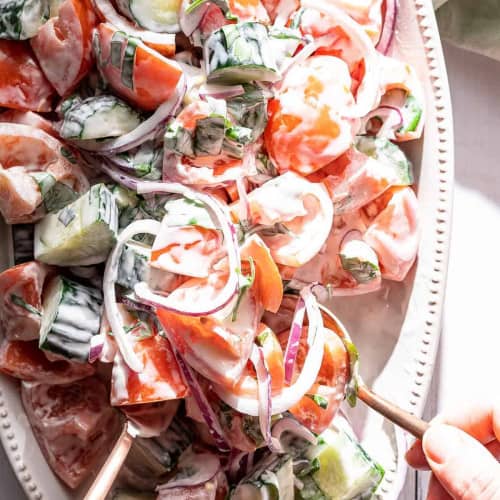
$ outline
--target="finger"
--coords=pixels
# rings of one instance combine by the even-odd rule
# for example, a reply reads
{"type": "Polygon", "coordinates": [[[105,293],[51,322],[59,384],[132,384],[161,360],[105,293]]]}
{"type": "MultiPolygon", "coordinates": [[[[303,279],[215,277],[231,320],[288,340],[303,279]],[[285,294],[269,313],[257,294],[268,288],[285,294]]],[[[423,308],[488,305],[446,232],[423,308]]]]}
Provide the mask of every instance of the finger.
{"type": "Polygon", "coordinates": [[[431,426],[424,436],[423,441],[423,450],[434,473],[441,484],[452,497],[461,500],[492,500],[500,490],[500,465],[482,444],[461,430],[445,424],[436,424],[431,426]]]}
{"type": "Polygon", "coordinates": [[[422,449],[422,441],[417,439],[409,449],[406,453],[405,457],[408,464],[412,467],[418,470],[429,470],[429,466],[425,455],[422,449]]]}
{"type": "Polygon", "coordinates": [[[434,474],[432,474],[429,483],[427,496],[427,500],[453,500],[451,496],[450,496],[439,482],[434,474]]]}

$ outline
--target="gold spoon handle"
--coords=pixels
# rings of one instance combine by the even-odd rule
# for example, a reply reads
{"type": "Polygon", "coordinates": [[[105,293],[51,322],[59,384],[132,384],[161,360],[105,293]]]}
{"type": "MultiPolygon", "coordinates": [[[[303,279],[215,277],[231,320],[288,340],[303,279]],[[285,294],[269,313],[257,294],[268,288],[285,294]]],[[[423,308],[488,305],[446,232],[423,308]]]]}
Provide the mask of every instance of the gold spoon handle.
{"type": "Polygon", "coordinates": [[[408,432],[418,439],[422,439],[423,435],[429,427],[429,423],[415,416],[383,398],[364,385],[360,384],[357,391],[358,398],[371,408],[395,424],[408,432]]]}
{"type": "Polygon", "coordinates": [[[106,461],[100,470],[89,490],[83,500],[104,500],[111,488],[128,454],[133,442],[134,438],[129,431],[129,423],[126,423],[121,434],[106,461]]]}

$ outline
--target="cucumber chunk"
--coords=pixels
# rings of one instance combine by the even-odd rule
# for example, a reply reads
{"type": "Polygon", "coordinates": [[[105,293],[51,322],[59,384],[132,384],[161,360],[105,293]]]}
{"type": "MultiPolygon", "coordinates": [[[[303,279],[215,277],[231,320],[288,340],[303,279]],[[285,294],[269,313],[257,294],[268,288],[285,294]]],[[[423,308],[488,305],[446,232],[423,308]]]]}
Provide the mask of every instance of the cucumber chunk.
{"type": "Polygon", "coordinates": [[[403,152],[399,147],[388,139],[383,137],[378,138],[371,136],[358,136],[355,141],[355,147],[360,151],[370,157],[373,158],[392,170],[393,174],[391,177],[393,180],[392,185],[397,186],[408,186],[413,184],[414,180],[412,165],[403,152]]]}
{"type": "Polygon", "coordinates": [[[254,469],[247,477],[243,478],[233,491],[231,498],[233,500],[262,500],[266,499],[281,500],[294,500],[294,485],[293,462],[292,457],[286,453],[282,455],[272,455],[261,460],[254,469]]]}
{"type": "Polygon", "coordinates": [[[155,141],[147,141],[136,148],[117,155],[110,159],[124,170],[129,172],[133,175],[137,177],[149,180],[160,180],[162,176],[163,158],[163,149],[162,144],[157,145],[155,141]]]}
{"type": "Polygon", "coordinates": [[[34,37],[37,33],[39,28],[49,19],[50,11],[50,0],[3,0],[0,4],[0,39],[23,40],[34,37]]]}
{"type": "Polygon", "coordinates": [[[359,284],[364,284],[380,277],[380,269],[377,255],[371,247],[362,240],[352,239],[342,245],[339,255],[343,269],[349,272],[359,284]]]}
{"type": "Polygon", "coordinates": [[[380,483],[384,475],[384,470],[368,456],[362,447],[343,431],[336,432],[328,428],[320,435],[319,444],[308,449],[305,456],[313,464],[312,471],[308,474],[303,476],[299,474],[299,478],[304,484],[305,488],[295,490],[298,499],[317,498],[321,493],[326,499],[337,500],[348,500],[356,498],[366,499],[370,498],[380,483]],[[316,485],[319,491],[315,490],[316,485]]]}
{"type": "Polygon", "coordinates": [[[115,243],[118,226],[118,210],[114,196],[104,184],[97,184],[81,197],[58,212],[45,216],[35,227],[35,259],[48,264],[63,266],[92,265],[105,261],[109,252],[115,243]]]}
{"type": "Polygon", "coordinates": [[[139,114],[123,101],[112,95],[102,95],[94,97],[90,97],[80,102],[76,101],[65,112],[60,132],[61,137],[68,139],[93,140],[121,136],[135,129],[141,122],[141,118],[139,114]]]}
{"type": "Polygon", "coordinates": [[[37,183],[42,197],[45,208],[48,213],[54,212],[61,209],[78,198],[79,194],[65,184],[56,180],[54,176],[47,172],[38,172],[31,174],[37,183]]]}
{"type": "Polygon", "coordinates": [[[205,45],[207,68],[207,82],[212,83],[224,83],[228,84],[239,83],[245,83],[256,80],[273,82],[279,80],[280,76],[271,46],[267,29],[264,25],[256,22],[247,22],[236,24],[229,24],[214,32],[207,40],[205,45]]]}
{"type": "Polygon", "coordinates": [[[116,282],[116,284],[128,289],[133,289],[135,284],[142,281],[147,282],[149,274],[149,267],[148,263],[150,259],[151,249],[146,246],[136,242],[129,242],[124,246],[120,257],[116,282]]]}
{"type": "Polygon", "coordinates": [[[91,338],[99,332],[103,301],[100,289],[85,286],[63,277],[57,277],[49,285],[45,293],[43,304],[44,312],[41,325],[39,347],[42,349],[77,362],[88,362],[91,344],[91,338]]]}
{"type": "Polygon", "coordinates": [[[178,15],[181,3],[181,0],[118,0],[117,3],[118,8],[123,14],[143,28],[156,32],[163,32],[174,33],[179,31],[178,20],[178,15]]]}

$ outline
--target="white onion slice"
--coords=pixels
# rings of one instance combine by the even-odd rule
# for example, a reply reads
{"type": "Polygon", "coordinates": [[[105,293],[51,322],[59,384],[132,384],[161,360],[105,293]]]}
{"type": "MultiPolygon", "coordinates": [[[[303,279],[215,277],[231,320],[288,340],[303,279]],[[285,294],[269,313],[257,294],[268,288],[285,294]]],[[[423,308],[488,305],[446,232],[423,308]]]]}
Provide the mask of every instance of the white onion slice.
{"type": "Polygon", "coordinates": [[[199,94],[201,98],[211,97],[217,99],[227,99],[245,94],[245,90],[242,85],[230,85],[205,84],[200,87],[199,94]]]}
{"type": "MultiPolygon", "coordinates": [[[[77,146],[82,149],[105,155],[114,155],[128,150],[138,146],[144,142],[151,139],[156,135],[158,127],[168,119],[175,114],[183,99],[186,89],[186,79],[183,73],[180,79],[173,94],[169,99],[159,106],[151,116],[132,131],[115,139],[104,141],[85,141],[83,140],[71,141],[77,146]]],[[[170,64],[177,64],[175,61],[169,60],[170,64]]]]}
{"type": "Polygon", "coordinates": [[[290,384],[292,379],[297,353],[299,348],[306,308],[304,298],[299,297],[293,317],[284,357],[285,377],[285,382],[290,384]]]}
{"type": "Polygon", "coordinates": [[[395,33],[395,29],[398,10],[398,4],[397,0],[385,0],[386,10],[382,28],[379,40],[375,48],[380,52],[385,55],[387,54],[391,46],[392,41],[395,33]]]}
{"type": "Polygon", "coordinates": [[[257,376],[259,411],[259,421],[260,429],[266,444],[273,453],[284,453],[279,441],[271,435],[271,407],[272,403],[271,392],[271,377],[265,362],[264,352],[262,348],[254,344],[250,358],[254,366],[257,376]]]}
{"type": "Polygon", "coordinates": [[[360,25],[347,14],[327,0],[302,0],[302,6],[308,8],[315,9],[331,17],[343,30],[350,38],[354,44],[361,52],[364,56],[365,66],[365,74],[357,92],[356,105],[347,109],[342,114],[347,117],[356,118],[362,117],[369,113],[376,105],[380,97],[379,92],[379,85],[380,73],[377,53],[370,38],[360,25]]]}
{"type": "MultiPolygon", "coordinates": [[[[301,371],[295,382],[290,386],[284,388],[280,394],[273,397],[272,402],[271,414],[273,415],[285,412],[290,408],[298,403],[315,382],[322,363],[325,339],[324,335],[323,320],[317,302],[311,293],[311,299],[305,304],[309,307],[308,311],[309,323],[309,333],[308,338],[310,346],[301,371]]],[[[254,416],[259,416],[259,401],[253,398],[240,397],[224,387],[214,384],[213,389],[224,402],[239,412],[254,416]]]]}
{"type": "Polygon", "coordinates": [[[110,0],[93,0],[93,5],[102,18],[113,25],[120,30],[124,32],[140,39],[145,43],[161,46],[175,45],[175,34],[179,29],[179,25],[172,25],[170,28],[171,33],[159,33],[139,28],[138,28],[129,20],[118,13],[115,9],[110,0]]]}
{"type": "Polygon", "coordinates": [[[177,303],[168,296],[159,295],[153,292],[146,283],[138,283],[135,287],[135,293],[142,302],[180,314],[194,316],[206,316],[220,310],[228,304],[238,292],[239,286],[239,281],[237,270],[240,266],[240,258],[239,249],[236,239],[236,231],[224,207],[213,197],[207,194],[196,191],[179,183],[139,182],[137,186],[137,193],[142,194],[169,193],[182,195],[188,198],[198,200],[204,204],[214,216],[221,231],[227,251],[229,274],[228,280],[216,299],[202,305],[196,304],[177,303]]]}
{"type": "Polygon", "coordinates": [[[122,250],[125,244],[134,236],[138,234],[148,233],[156,235],[159,231],[161,226],[158,221],[145,219],[133,222],[122,231],[119,235],[115,246],[107,260],[103,280],[103,290],[106,313],[112,332],[124,361],[128,365],[130,369],[136,372],[142,372],[143,366],[133,349],[132,345],[128,340],[122,322],[120,313],[118,309],[115,288],[115,283],[117,276],[117,271],[122,250]]]}

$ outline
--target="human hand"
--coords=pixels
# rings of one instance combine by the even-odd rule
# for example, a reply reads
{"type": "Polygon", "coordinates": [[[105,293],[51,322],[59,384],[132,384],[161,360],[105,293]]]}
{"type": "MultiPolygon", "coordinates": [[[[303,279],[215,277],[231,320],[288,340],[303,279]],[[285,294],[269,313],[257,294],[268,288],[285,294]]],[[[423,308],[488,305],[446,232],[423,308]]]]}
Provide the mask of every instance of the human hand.
{"type": "Polygon", "coordinates": [[[421,440],[417,440],[407,452],[406,459],[410,466],[422,470],[432,470],[433,474],[430,481],[427,500],[500,500],[500,494],[500,415],[500,404],[481,403],[461,412],[440,415],[435,418],[421,440]]]}

